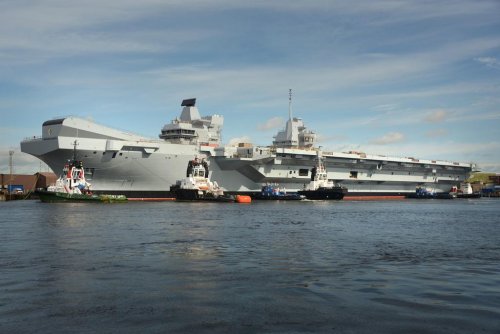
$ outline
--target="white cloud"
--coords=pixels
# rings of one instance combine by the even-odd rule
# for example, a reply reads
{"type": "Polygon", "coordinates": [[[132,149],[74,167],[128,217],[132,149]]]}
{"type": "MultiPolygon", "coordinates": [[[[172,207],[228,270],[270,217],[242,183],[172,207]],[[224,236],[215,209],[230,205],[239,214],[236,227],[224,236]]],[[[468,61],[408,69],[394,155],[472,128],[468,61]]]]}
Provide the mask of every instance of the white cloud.
{"type": "Polygon", "coordinates": [[[424,120],[427,122],[434,123],[441,122],[447,118],[448,114],[448,112],[444,110],[440,109],[436,110],[434,110],[427,113],[427,115],[425,115],[424,120]]]}
{"type": "Polygon", "coordinates": [[[394,111],[400,108],[398,104],[384,104],[380,105],[377,105],[371,108],[375,111],[378,112],[389,113],[394,111]]]}
{"type": "Polygon", "coordinates": [[[448,135],[448,131],[445,129],[434,129],[426,132],[427,137],[434,138],[443,137],[447,135],[448,135]]]}
{"type": "Polygon", "coordinates": [[[474,60],[488,67],[500,70],[500,60],[494,57],[477,57],[479,58],[474,58],[474,60]]]}
{"type": "Polygon", "coordinates": [[[285,122],[283,118],[281,117],[275,117],[268,119],[265,123],[259,124],[257,127],[257,129],[261,131],[265,131],[274,129],[281,128],[284,126],[285,122]]]}
{"type": "Polygon", "coordinates": [[[372,140],[370,143],[378,145],[384,145],[396,143],[400,142],[405,140],[405,136],[402,133],[398,132],[390,132],[378,138],[372,140]]]}

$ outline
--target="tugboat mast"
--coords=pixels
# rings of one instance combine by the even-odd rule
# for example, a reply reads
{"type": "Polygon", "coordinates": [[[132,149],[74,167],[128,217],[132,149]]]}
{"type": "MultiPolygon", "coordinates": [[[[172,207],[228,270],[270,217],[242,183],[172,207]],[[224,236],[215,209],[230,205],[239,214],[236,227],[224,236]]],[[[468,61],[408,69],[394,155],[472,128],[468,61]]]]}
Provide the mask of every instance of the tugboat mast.
{"type": "Polygon", "coordinates": [[[73,144],[74,148],[73,149],[73,161],[76,161],[77,159],[77,152],[76,148],[78,144],[76,138],[73,144]]]}
{"type": "Polygon", "coordinates": [[[292,111],[291,107],[292,99],[292,89],[289,89],[289,118],[291,121],[292,117],[292,111]]]}

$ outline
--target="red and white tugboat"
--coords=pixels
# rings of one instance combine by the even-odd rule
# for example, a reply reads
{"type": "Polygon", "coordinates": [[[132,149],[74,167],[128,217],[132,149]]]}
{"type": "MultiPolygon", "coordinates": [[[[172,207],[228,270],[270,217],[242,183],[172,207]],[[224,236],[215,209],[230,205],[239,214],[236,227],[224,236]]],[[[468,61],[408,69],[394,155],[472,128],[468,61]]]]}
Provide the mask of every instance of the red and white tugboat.
{"type": "Polygon", "coordinates": [[[298,191],[298,195],[304,195],[307,199],[314,200],[341,200],[347,192],[347,188],[336,184],[332,180],[328,180],[328,176],[323,160],[321,152],[318,149],[317,162],[316,166],[312,168],[311,173],[312,171],[311,179],[310,183],[304,187],[304,190],[298,191]]]}
{"type": "Polygon", "coordinates": [[[38,189],[36,192],[42,202],[120,202],[127,201],[127,198],[123,195],[97,195],[93,194],[90,188],[91,184],[85,180],[85,172],[82,161],[77,160],[76,155],[76,147],[77,143],[75,140],[73,158],[66,163],[60,176],[56,181],[55,185],[51,185],[45,190],[38,189]]]}

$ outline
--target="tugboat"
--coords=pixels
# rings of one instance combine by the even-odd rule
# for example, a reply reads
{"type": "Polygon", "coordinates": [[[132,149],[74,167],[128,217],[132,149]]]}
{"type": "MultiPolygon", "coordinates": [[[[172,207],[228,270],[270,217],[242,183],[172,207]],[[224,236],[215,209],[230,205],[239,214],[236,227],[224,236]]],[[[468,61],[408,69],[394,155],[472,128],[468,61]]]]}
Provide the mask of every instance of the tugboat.
{"type": "Polygon", "coordinates": [[[348,191],[348,189],[339,185],[328,179],[326,168],[325,168],[321,152],[318,149],[317,162],[316,166],[311,169],[311,179],[310,183],[306,186],[304,186],[304,190],[298,191],[298,195],[304,195],[307,199],[314,200],[342,200],[344,196],[348,191]]]}
{"type": "Polygon", "coordinates": [[[90,188],[91,184],[85,180],[85,172],[82,161],[77,160],[76,155],[76,149],[77,143],[75,140],[73,158],[66,163],[60,176],[56,181],[55,185],[51,185],[45,190],[38,189],[35,193],[37,194],[42,202],[54,203],[55,202],[105,202],[109,203],[114,202],[124,202],[128,199],[123,195],[109,195],[105,194],[99,195],[93,194],[90,188]]]}
{"type": "Polygon", "coordinates": [[[418,187],[415,189],[415,193],[411,193],[406,196],[407,198],[418,199],[431,199],[436,197],[436,192],[430,189],[429,189],[422,187],[418,187]]]}
{"type": "Polygon", "coordinates": [[[176,184],[171,186],[170,191],[175,193],[177,200],[186,201],[204,201],[227,202],[240,202],[240,200],[249,200],[246,198],[242,198],[247,196],[239,196],[235,197],[231,195],[225,195],[223,189],[218,186],[217,182],[213,182],[208,178],[209,172],[208,163],[203,159],[200,161],[196,156],[194,160],[189,161],[186,173],[186,178],[177,181],[176,184]]]}
{"type": "Polygon", "coordinates": [[[456,191],[457,198],[480,198],[482,193],[478,192],[474,192],[472,188],[472,186],[469,182],[465,182],[460,184],[460,188],[456,191]]]}
{"type": "Polygon", "coordinates": [[[287,193],[285,188],[281,188],[276,184],[265,184],[262,188],[260,193],[253,195],[253,198],[259,200],[302,200],[306,198],[304,195],[300,195],[296,193],[287,193]]]}
{"type": "Polygon", "coordinates": [[[407,198],[416,199],[452,199],[456,198],[456,188],[454,191],[453,187],[450,192],[437,192],[432,189],[428,189],[423,187],[417,187],[415,193],[406,195],[407,198]]]}

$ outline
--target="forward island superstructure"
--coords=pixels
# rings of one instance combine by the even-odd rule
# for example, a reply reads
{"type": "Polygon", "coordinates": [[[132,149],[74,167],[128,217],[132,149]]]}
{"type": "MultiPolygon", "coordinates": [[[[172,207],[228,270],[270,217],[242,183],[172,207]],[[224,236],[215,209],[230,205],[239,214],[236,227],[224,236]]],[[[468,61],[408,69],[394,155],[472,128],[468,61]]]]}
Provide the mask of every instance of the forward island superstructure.
{"type": "MultiPolygon", "coordinates": [[[[200,117],[195,98],[182,101],[182,115],[163,127],[158,139],[143,137],[108,127],[77,117],[70,117],[43,122],[42,137],[25,139],[21,144],[21,150],[39,158],[54,170],[61,170],[65,160],[72,157],[75,139],[79,159],[85,162],[85,172],[95,192],[123,194],[130,198],[145,197],[151,198],[171,197],[170,186],[183,177],[186,164],[195,157],[204,158],[210,162],[210,178],[218,183],[226,192],[236,194],[248,194],[260,192],[263,184],[278,183],[290,192],[302,190],[309,183],[318,152],[315,133],[307,129],[300,118],[293,117],[290,109],[285,129],[277,133],[271,146],[256,146],[243,142],[235,146],[221,146],[223,117],[219,115],[200,117]]],[[[466,180],[475,165],[467,163],[392,157],[368,154],[361,152],[337,152],[321,151],[329,180],[348,188],[348,196],[403,196],[415,192],[416,187],[426,187],[441,191],[446,191],[466,180]]]]}

